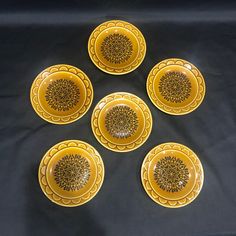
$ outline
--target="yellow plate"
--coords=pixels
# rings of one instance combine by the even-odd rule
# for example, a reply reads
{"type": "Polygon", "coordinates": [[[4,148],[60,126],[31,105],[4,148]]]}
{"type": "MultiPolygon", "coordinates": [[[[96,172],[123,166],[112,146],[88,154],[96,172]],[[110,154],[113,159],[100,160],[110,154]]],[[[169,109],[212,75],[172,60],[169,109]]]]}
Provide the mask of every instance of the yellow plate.
{"type": "Polygon", "coordinates": [[[98,141],[105,147],[113,151],[120,152],[126,152],[131,151],[139,147],[146,141],[150,134],[152,129],[152,116],[150,111],[148,107],[143,100],[136,96],[132,94],[123,92],[117,92],[109,95],[103,98],[96,106],[93,112],[91,120],[91,124],[93,132],[98,141]]]}
{"type": "Polygon", "coordinates": [[[197,197],[201,190],[203,185],[204,177],[203,169],[200,161],[197,156],[192,150],[185,146],[177,143],[166,143],[158,145],[154,148],[146,155],[141,168],[141,180],[145,190],[151,199],[162,206],[170,208],[177,208],[182,207],[192,202],[197,197]]]}
{"type": "Polygon", "coordinates": [[[42,118],[47,121],[51,123],[58,124],[65,124],[73,122],[77,120],[83,116],[88,110],[92,102],[93,98],[93,88],[91,83],[89,79],[85,73],[79,69],[73,66],[63,64],[59,64],[47,68],[40,73],[35,79],[32,85],[30,95],[31,103],[36,113],[42,118]]]}
{"type": "Polygon", "coordinates": [[[147,91],[150,98],[154,105],[161,110],[166,113],[174,115],[183,115],[191,112],[199,106],[203,100],[205,95],[205,84],[203,76],[200,72],[194,65],[187,61],[180,59],[173,58],[162,61],[156,65],[154,67],[149,74],[148,77],[146,87],[147,85],[147,91]]]}
{"type": "Polygon", "coordinates": [[[101,24],[94,30],[90,36],[88,43],[88,49],[89,55],[94,64],[100,69],[105,72],[111,74],[119,75],[128,73],[134,70],[141,64],[144,59],[146,52],[146,43],[144,37],[140,31],[133,25],[127,22],[118,20],[111,20],[113,21],[108,21],[101,24]]]}
{"type": "Polygon", "coordinates": [[[67,207],[73,207],[81,205],[91,200],[101,188],[104,178],[104,167],[103,162],[98,152],[89,144],[78,140],[68,140],[59,143],[50,148],[41,160],[38,173],[39,182],[42,190],[47,197],[53,202],[59,205],[67,207]]]}

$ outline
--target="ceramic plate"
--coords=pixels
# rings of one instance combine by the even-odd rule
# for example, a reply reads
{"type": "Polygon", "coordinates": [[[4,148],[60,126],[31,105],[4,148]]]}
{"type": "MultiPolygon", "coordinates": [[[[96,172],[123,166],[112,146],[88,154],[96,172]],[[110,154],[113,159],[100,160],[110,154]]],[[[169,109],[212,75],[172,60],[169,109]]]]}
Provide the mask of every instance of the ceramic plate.
{"type": "Polygon", "coordinates": [[[88,43],[88,49],[89,55],[94,64],[100,69],[105,72],[111,74],[119,75],[128,73],[136,69],[142,62],[145,56],[146,52],[146,45],[145,40],[141,32],[133,25],[127,22],[118,20],[111,20],[113,21],[108,21],[101,24],[94,30],[90,36],[88,43]]]}
{"type": "Polygon", "coordinates": [[[165,143],[155,147],[148,153],[143,162],[141,169],[141,179],[145,190],[151,199],[157,203],[165,207],[174,208],[182,207],[192,202],[198,195],[202,189],[204,177],[203,169],[200,161],[197,156],[192,150],[185,146],[177,143],[165,143]]]}
{"type": "Polygon", "coordinates": [[[174,115],[181,115],[189,113],[196,109],[200,105],[204,98],[205,94],[205,84],[203,76],[200,72],[194,65],[187,61],[180,59],[176,59],[174,58],[165,60],[157,64],[151,71],[148,76],[147,83],[147,91],[150,98],[154,105],[161,110],[166,113],[174,115]]]}
{"type": "Polygon", "coordinates": [[[85,73],[79,69],[73,66],[62,64],[49,67],[41,72],[35,79],[32,85],[31,90],[30,96],[32,105],[36,113],[42,118],[47,121],[51,123],[58,124],[65,124],[73,122],[77,120],[83,116],[88,110],[92,102],[93,98],[93,88],[91,83],[89,79],[85,73]]]}
{"type": "Polygon", "coordinates": [[[93,112],[91,120],[91,124],[93,132],[98,141],[105,147],[113,151],[120,152],[127,152],[135,149],[142,145],[146,141],[150,134],[152,129],[152,116],[150,111],[147,105],[138,97],[130,93],[118,92],[109,95],[103,98],[96,106],[93,112]]]}
{"type": "Polygon", "coordinates": [[[39,167],[38,176],[41,188],[45,195],[53,202],[59,205],[67,207],[73,207],[81,205],[91,200],[98,192],[102,185],[104,177],[104,167],[103,162],[98,152],[89,144],[78,140],[68,140],[59,143],[49,149],[42,159],[39,167]]]}

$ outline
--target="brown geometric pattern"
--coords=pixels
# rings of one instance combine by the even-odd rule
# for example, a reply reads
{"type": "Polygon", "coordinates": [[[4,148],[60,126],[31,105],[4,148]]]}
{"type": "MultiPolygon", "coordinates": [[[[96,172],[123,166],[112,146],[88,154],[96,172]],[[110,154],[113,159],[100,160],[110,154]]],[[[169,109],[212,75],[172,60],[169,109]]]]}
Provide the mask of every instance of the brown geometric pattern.
{"type": "Polygon", "coordinates": [[[170,156],[166,156],[157,162],[157,163],[154,170],[154,178],[156,182],[162,190],[169,192],[177,192],[181,190],[185,187],[189,179],[189,172],[186,166],[181,159],[174,157],[170,156]]]}
{"type": "Polygon", "coordinates": [[[133,25],[127,22],[118,20],[111,20],[113,21],[108,21],[101,24],[91,33],[88,43],[88,49],[89,55],[94,64],[100,69],[106,73],[119,75],[128,73],[134,70],[141,64],[144,59],[146,52],[146,43],[144,38],[141,32],[133,25]],[[137,41],[139,50],[136,59],[130,64],[121,68],[118,68],[114,66],[108,66],[101,61],[98,56],[96,52],[96,40],[99,34],[105,30],[103,29],[108,29],[111,27],[119,27],[129,31],[134,35],[137,41]]]}
{"type": "Polygon", "coordinates": [[[147,140],[151,132],[152,128],[152,116],[150,111],[147,105],[138,97],[132,94],[123,92],[124,93],[114,93],[109,95],[105,97],[101,100],[99,102],[96,106],[93,112],[91,119],[92,129],[95,136],[100,143],[105,147],[113,151],[120,152],[126,152],[131,151],[138,148],[139,147],[147,140]],[[98,120],[100,113],[102,109],[101,107],[110,102],[116,100],[120,100],[118,99],[123,99],[128,100],[134,103],[140,107],[142,111],[144,117],[145,123],[143,126],[143,130],[142,134],[138,137],[138,139],[129,144],[115,144],[105,138],[102,133],[99,127],[99,123],[98,120]]]}
{"type": "Polygon", "coordinates": [[[105,117],[105,125],[107,130],[110,134],[112,136],[116,138],[121,138],[121,139],[130,137],[131,136],[135,133],[138,127],[138,118],[136,112],[128,106],[124,105],[118,105],[109,110],[105,117]]]}
{"type": "Polygon", "coordinates": [[[191,83],[190,81],[185,74],[176,71],[171,71],[162,76],[159,83],[159,90],[161,94],[164,98],[166,100],[175,103],[180,103],[184,101],[190,96],[191,88],[191,83]]]}
{"type": "Polygon", "coordinates": [[[76,84],[72,81],[67,79],[60,79],[54,81],[48,85],[45,96],[46,100],[51,108],[58,111],[66,111],[71,109],[76,106],[79,100],[80,94],[79,89],[76,84]]]}
{"type": "Polygon", "coordinates": [[[197,197],[201,190],[203,185],[204,178],[204,174],[202,166],[200,161],[196,154],[192,150],[185,146],[181,144],[175,143],[164,143],[157,146],[150,151],[146,156],[143,162],[141,170],[141,178],[143,186],[145,190],[151,199],[157,203],[163,206],[173,208],[177,208],[182,207],[190,203],[197,197]],[[153,159],[160,153],[164,151],[175,151],[182,152],[182,153],[188,157],[193,164],[196,172],[196,177],[194,185],[190,192],[185,195],[184,197],[173,200],[168,199],[162,196],[154,189],[150,183],[149,178],[149,174],[154,172],[149,170],[149,166],[153,159]]]}
{"type": "Polygon", "coordinates": [[[85,159],[87,158],[82,157],[78,154],[71,154],[63,157],[56,165],[54,171],[54,177],[56,182],[59,186],[60,187],[67,191],[74,191],[79,190],[85,186],[89,179],[91,170],[90,171],[90,166],[88,160],[85,159]]]}
{"type": "Polygon", "coordinates": [[[127,36],[118,33],[114,33],[106,37],[105,38],[101,45],[101,51],[104,58],[108,61],[115,64],[119,64],[124,62],[128,60],[132,54],[133,48],[132,44],[130,40],[127,36]]]}
{"type": "Polygon", "coordinates": [[[159,109],[169,114],[176,115],[181,115],[189,113],[196,109],[202,102],[204,98],[206,89],[205,86],[205,82],[203,77],[199,70],[192,64],[187,61],[181,59],[173,58],[172,59],[168,59],[164,60],[153,67],[148,76],[147,82],[146,83],[146,87],[148,95],[154,105],[159,109]],[[196,95],[193,101],[186,106],[182,107],[174,107],[167,105],[161,101],[158,97],[155,92],[155,88],[153,86],[155,78],[159,71],[171,65],[176,65],[184,67],[186,69],[190,70],[195,77],[195,78],[197,85],[197,90],[196,95]]]}
{"type": "Polygon", "coordinates": [[[58,124],[65,124],[73,122],[79,119],[80,118],[87,112],[91,105],[93,98],[93,88],[91,83],[89,79],[85,73],[79,69],[70,65],[60,64],[61,65],[56,65],[49,67],[44,70],[37,76],[32,85],[30,95],[31,103],[36,113],[43,119],[51,123],[58,124]],[[72,73],[72,74],[77,76],[82,82],[84,84],[86,97],[85,99],[84,106],[74,113],[70,115],[62,116],[56,116],[48,112],[44,109],[40,103],[39,96],[39,89],[41,85],[46,78],[52,74],[57,72],[63,72],[72,73]]]}
{"type": "Polygon", "coordinates": [[[92,146],[87,143],[77,140],[66,140],[55,145],[49,149],[42,159],[39,167],[38,176],[40,185],[42,190],[47,197],[53,202],[59,205],[69,207],[73,207],[81,205],[87,202],[93,198],[97,194],[101,187],[104,179],[104,165],[101,157],[99,153],[92,146]],[[70,198],[62,197],[55,192],[50,186],[47,179],[46,174],[47,165],[48,165],[52,157],[62,150],[67,148],[77,148],[81,149],[90,154],[93,158],[93,160],[96,165],[97,172],[96,177],[93,184],[87,192],[80,196],[72,199],[70,198]]]}

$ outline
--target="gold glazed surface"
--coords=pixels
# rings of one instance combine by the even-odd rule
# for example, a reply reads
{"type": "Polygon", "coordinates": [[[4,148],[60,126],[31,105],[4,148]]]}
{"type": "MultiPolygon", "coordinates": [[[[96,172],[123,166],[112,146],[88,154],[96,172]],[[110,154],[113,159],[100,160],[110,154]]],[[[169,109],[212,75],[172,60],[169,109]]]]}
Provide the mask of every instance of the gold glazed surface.
{"type": "Polygon", "coordinates": [[[73,122],[77,120],[83,116],[88,110],[91,105],[93,98],[93,88],[91,83],[89,79],[85,73],[79,69],[73,66],[62,64],[54,65],[43,70],[35,79],[31,87],[30,97],[32,106],[36,113],[43,119],[51,123],[58,124],[65,124],[73,122]]]}
{"type": "Polygon", "coordinates": [[[41,161],[38,172],[38,177],[41,189],[47,197],[53,202],[59,205],[67,207],[75,207],[84,204],[92,199],[97,194],[101,187],[104,179],[104,164],[98,152],[89,144],[78,140],[68,140],[59,143],[50,148],[44,156],[41,161]]]}
{"type": "Polygon", "coordinates": [[[110,74],[119,75],[128,73],[134,70],[141,64],[144,59],[146,52],[146,43],[144,37],[140,31],[133,25],[127,22],[119,20],[112,20],[103,23],[96,27],[90,36],[88,43],[88,49],[89,55],[94,64],[100,69],[105,72],[110,74]]]}
{"type": "Polygon", "coordinates": [[[93,132],[97,140],[105,147],[113,151],[120,152],[126,152],[131,151],[141,146],[148,138],[151,132],[152,128],[152,116],[150,111],[148,107],[143,100],[136,96],[132,94],[123,92],[118,92],[116,93],[110,94],[103,98],[96,106],[93,112],[91,120],[91,124],[93,132]]]}
{"type": "Polygon", "coordinates": [[[166,113],[174,115],[183,115],[191,112],[197,108],[202,102],[204,98],[206,89],[204,79],[202,75],[198,69],[194,65],[187,61],[180,59],[172,58],[162,61],[153,67],[148,76],[146,86],[148,95],[154,105],[161,110],[166,113]]]}
{"type": "Polygon", "coordinates": [[[144,188],[149,197],[155,202],[165,207],[172,208],[177,208],[185,206],[192,202],[199,194],[202,188],[204,179],[204,172],[200,161],[195,153],[190,149],[182,144],[174,143],[163,143],[154,148],[146,155],[141,168],[141,180],[144,188]]]}

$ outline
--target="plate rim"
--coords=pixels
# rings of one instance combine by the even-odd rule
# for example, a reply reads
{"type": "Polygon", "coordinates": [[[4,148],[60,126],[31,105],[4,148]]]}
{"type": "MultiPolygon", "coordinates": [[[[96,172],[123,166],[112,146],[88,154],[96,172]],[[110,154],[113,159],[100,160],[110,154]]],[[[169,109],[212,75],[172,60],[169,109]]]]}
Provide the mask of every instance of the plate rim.
{"type": "MultiPolygon", "coordinates": [[[[91,116],[91,127],[94,135],[98,142],[104,147],[112,151],[121,153],[133,151],[143,145],[148,139],[152,131],[153,124],[153,120],[151,111],[146,103],[139,97],[131,93],[127,92],[115,92],[107,95],[100,99],[94,108],[94,109],[91,116]],[[100,109],[99,108],[99,104],[110,98],[112,99],[111,101],[115,100],[117,96],[121,96],[120,98],[127,96],[129,96],[134,99],[139,101],[145,108],[149,116],[148,119],[150,120],[149,125],[143,132],[148,129],[148,134],[144,136],[143,140],[141,143],[137,144],[130,148],[128,146],[135,144],[138,140],[142,139],[143,135],[142,133],[139,138],[133,143],[131,143],[127,145],[119,145],[112,143],[110,143],[112,146],[116,146],[114,148],[110,147],[111,146],[105,144],[101,139],[102,138],[99,139],[97,134],[96,133],[97,128],[98,124],[95,128],[94,121],[96,118],[98,121],[99,112],[97,116],[95,114],[97,110],[102,110],[100,109]],[[117,148],[121,146],[121,149],[117,148]]],[[[143,109],[141,109],[143,113],[144,117],[146,117],[143,111],[143,109]]],[[[107,139],[107,143],[109,143],[109,142],[107,139]]],[[[102,137],[102,134],[99,136],[102,137]]],[[[130,100],[133,102],[135,101],[130,100]]]]}
{"type": "MultiPolygon", "coordinates": [[[[142,185],[146,193],[155,203],[167,208],[180,208],[188,205],[194,201],[197,198],[201,191],[203,187],[204,181],[204,170],[201,162],[199,158],[193,150],[192,150],[188,147],[182,144],[174,142],[166,142],[157,145],[148,152],[145,157],[142,163],[141,168],[141,175],[140,173],[141,181],[142,185]],[[195,159],[197,163],[198,161],[199,170],[198,172],[199,178],[198,182],[196,179],[196,182],[192,189],[192,191],[190,192],[182,198],[177,200],[170,200],[166,199],[161,196],[159,196],[156,192],[153,194],[157,196],[153,196],[152,192],[154,192],[149,183],[150,190],[146,187],[146,183],[149,182],[148,177],[145,181],[144,179],[145,179],[144,175],[147,170],[145,170],[145,166],[150,155],[154,154],[153,159],[157,153],[155,149],[167,150],[172,150],[175,145],[177,147],[188,152],[189,154],[184,153],[188,156],[194,156],[195,159]],[[191,198],[188,198],[189,195],[193,193],[196,186],[198,187],[196,194],[191,198]],[[184,198],[185,202],[181,203],[178,202],[184,198]],[[168,148],[165,149],[165,147],[169,147],[173,146],[172,148],[166,149],[168,148]],[[174,202],[177,202],[175,205],[174,202]]],[[[195,166],[196,171],[197,173],[197,169],[195,166]]]]}
{"type": "MultiPolygon", "coordinates": [[[[144,36],[140,30],[137,27],[130,23],[126,21],[117,19],[113,19],[115,20],[110,20],[103,22],[95,27],[95,28],[90,35],[88,41],[87,45],[88,51],[89,56],[94,65],[99,69],[104,72],[113,75],[122,75],[130,73],[136,69],[141,65],[145,58],[147,49],[146,41],[144,36]],[[94,47],[94,43],[90,43],[93,39],[95,42],[96,37],[93,35],[98,31],[100,32],[106,28],[110,27],[109,24],[115,24],[114,27],[117,24],[121,24],[125,25],[123,27],[127,28],[130,30],[136,31],[140,37],[140,41],[138,37],[136,37],[139,43],[139,47],[143,47],[142,51],[140,54],[141,56],[139,62],[134,66],[130,65],[129,67],[130,69],[125,70],[125,68],[119,69],[115,69],[107,66],[102,63],[101,62],[102,66],[99,66],[93,57],[95,56],[97,61],[100,62],[95,53],[95,50],[93,49],[94,47]],[[101,31],[100,27],[101,28],[103,29],[101,31]]],[[[137,36],[135,33],[134,34],[137,36]]]]}
{"type": "Polygon", "coordinates": [[[93,86],[87,74],[80,69],[74,66],[67,64],[56,64],[48,67],[42,70],[34,79],[31,86],[30,91],[30,99],[31,105],[33,109],[37,114],[39,117],[48,122],[54,124],[62,125],[67,124],[69,124],[76,121],[84,116],[88,111],[92,104],[94,96],[94,93],[93,86]],[[85,106],[85,110],[83,112],[77,111],[70,115],[64,116],[55,116],[47,112],[41,107],[40,102],[38,102],[38,91],[34,93],[34,90],[39,88],[42,81],[49,75],[50,75],[56,72],[66,72],[71,73],[78,77],[78,79],[82,80],[83,83],[86,89],[86,93],[90,92],[90,95],[87,95],[85,103],[89,103],[87,105],[85,104],[82,108],[85,106]],[[36,98],[37,102],[34,102],[36,98]],[[83,78],[80,77],[82,74],[83,78]],[[80,74],[80,76],[77,75],[80,74]]]}
{"type": "Polygon", "coordinates": [[[60,206],[67,207],[76,207],[84,204],[88,202],[94,198],[100,190],[103,184],[105,176],[105,169],[103,161],[101,156],[97,150],[91,145],[86,142],[80,140],[76,140],[70,139],[72,140],[65,140],[57,143],[49,148],[40,161],[40,163],[38,169],[38,179],[40,187],[45,196],[52,202],[60,206]],[[88,192],[87,192],[83,195],[80,197],[74,198],[70,200],[65,198],[64,199],[71,202],[77,199],[81,199],[78,203],[74,203],[68,204],[62,202],[63,198],[59,196],[51,189],[49,184],[43,184],[43,180],[44,176],[46,180],[46,169],[49,162],[53,157],[55,153],[54,154],[55,149],[59,149],[58,150],[59,151],[63,149],[60,149],[63,145],[64,148],[77,147],[82,148],[82,146],[86,146],[84,150],[88,151],[93,152],[92,154],[96,156],[97,160],[93,159],[96,163],[97,167],[99,170],[98,166],[100,166],[101,170],[100,171],[98,170],[98,173],[95,182],[88,192]],[[47,193],[47,187],[52,192],[51,194],[47,193]],[[45,174],[41,173],[43,168],[45,168],[45,174]],[[44,163],[46,158],[48,158],[48,160],[46,164],[44,163]],[[96,189],[95,191],[92,191],[95,185],[96,189]],[[83,200],[84,196],[87,196],[87,198],[83,200]],[[50,154],[50,152],[53,152],[53,154],[50,154]],[[98,178],[100,175],[100,179],[98,178]]]}
{"type": "Polygon", "coordinates": [[[146,82],[146,87],[147,93],[149,98],[153,104],[155,106],[160,110],[165,113],[171,115],[185,115],[190,113],[197,109],[202,103],[205,97],[206,91],[206,86],[205,81],[203,76],[197,67],[188,61],[183,59],[177,58],[168,58],[161,61],[155,65],[153,66],[148,75],[146,82]],[[153,81],[157,72],[167,66],[171,66],[172,65],[176,65],[183,66],[187,69],[191,71],[196,79],[200,84],[200,88],[201,86],[203,90],[199,89],[199,83],[197,87],[198,91],[195,97],[196,97],[191,103],[195,102],[194,106],[190,104],[185,106],[184,108],[172,108],[168,106],[167,106],[157,99],[151,87],[153,81]],[[199,78],[199,82],[197,78],[199,78]],[[196,98],[200,96],[200,98],[196,98]],[[170,63],[172,64],[167,64],[170,63]]]}

